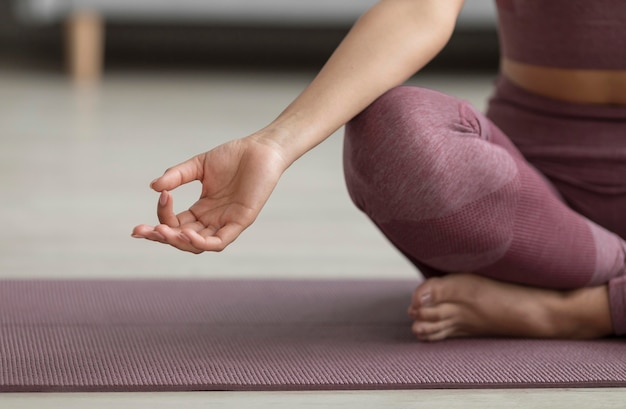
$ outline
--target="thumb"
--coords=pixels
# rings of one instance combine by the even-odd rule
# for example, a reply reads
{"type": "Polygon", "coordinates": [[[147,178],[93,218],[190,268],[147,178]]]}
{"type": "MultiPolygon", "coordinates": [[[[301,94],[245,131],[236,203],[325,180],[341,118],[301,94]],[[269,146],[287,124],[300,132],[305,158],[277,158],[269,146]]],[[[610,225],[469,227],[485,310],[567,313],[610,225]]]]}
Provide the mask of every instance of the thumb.
{"type": "Polygon", "coordinates": [[[203,172],[203,169],[201,161],[198,156],[193,158],[166,170],[164,174],[150,183],[150,187],[156,191],[160,192],[164,190],[172,190],[177,187],[195,180],[201,180],[203,172]]]}

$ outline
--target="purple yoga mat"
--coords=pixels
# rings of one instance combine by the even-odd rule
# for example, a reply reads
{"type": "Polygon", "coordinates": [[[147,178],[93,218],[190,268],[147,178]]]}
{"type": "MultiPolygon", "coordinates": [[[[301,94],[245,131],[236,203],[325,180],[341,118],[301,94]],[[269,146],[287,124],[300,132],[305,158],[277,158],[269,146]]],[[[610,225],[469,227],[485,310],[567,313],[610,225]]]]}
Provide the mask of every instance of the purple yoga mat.
{"type": "Polygon", "coordinates": [[[417,281],[219,281],[0,281],[0,391],[186,391],[209,390],[318,390],[363,389],[569,387],[626,386],[626,342],[619,339],[591,341],[551,341],[492,339],[454,340],[437,343],[419,343],[412,338],[406,310],[417,281]]]}

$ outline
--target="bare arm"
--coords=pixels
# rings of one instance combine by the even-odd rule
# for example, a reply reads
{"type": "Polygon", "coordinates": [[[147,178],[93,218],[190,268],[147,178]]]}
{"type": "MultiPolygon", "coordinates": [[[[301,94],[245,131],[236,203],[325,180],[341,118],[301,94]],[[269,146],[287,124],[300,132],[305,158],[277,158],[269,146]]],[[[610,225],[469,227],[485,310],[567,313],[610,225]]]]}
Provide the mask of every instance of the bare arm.
{"type": "Polygon", "coordinates": [[[291,105],[274,121],[260,133],[261,138],[266,137],[273,142],[279,144],[287,162],[291,163],[307,151],[322,141],[360,112],[386,91],[402,83],[425,65],[445,46],[453,31],[463,0],[382,0],[360,18],[315,79],[291,105]]]}
{"type": "Polygon", "coordinates": [[[156,226],[140,225],[133,230],[133,236],[161,242],[189,252],[221,251],[255,220],[285,170],[297,159],[329,136],[386,91],[402,83],[432,59],[444,46],[450,37],[463,0],[383,0],[362,16],[311,84],[267,127],[247,137],[226,143],[169,169],[150,185],[161,194],[156,212],[161,224],[156,226]],[[177,215],[173,212],[172,196],[168,191],[194,180],[200,180],[203,186],[200,199],[187,210],[177,215]]]}

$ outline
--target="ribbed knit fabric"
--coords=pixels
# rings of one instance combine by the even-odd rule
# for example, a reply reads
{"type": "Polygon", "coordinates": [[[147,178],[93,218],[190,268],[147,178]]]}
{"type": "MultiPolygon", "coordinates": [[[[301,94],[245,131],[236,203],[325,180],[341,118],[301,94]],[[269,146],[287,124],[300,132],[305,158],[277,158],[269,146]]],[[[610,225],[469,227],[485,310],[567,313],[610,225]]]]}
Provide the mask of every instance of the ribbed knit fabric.
{"type": "MultiPolygon", "coordinates": [[[[460,272],[470,272],[503,281],[552,289],[571,289],[604,283],[625,273],[623,242],[618,236],[571,209],[554,186],[530,164],[498,127],[463,101],[434,91],[413,87],[398,87],[385,94],[347,125],[345,138],[344,167],[348,189],[355,204],[367,214],[397,248],[409,257],[426,276],[460,272]]],[[[626,322],[626,313],[614,311],[614,318],[626,322]]],[[[567,135],[568,141],[575,141],[575,135],[567,135]]]]}
{"type": "Polygon", "coordinates": [[[418,284],[418,279],[393,281],[0,281],[0,391],[56,392],[125,391],[300,390],[452,388],[501,388],[626,386],[626,343],[618,339],[591,341],[557,341],[490,339],[451,340],[439,343],[420,343],[413,338],[406,312],[413,290],[418,284]]]}
{"type": "Polygon", "coordinates": [[[502,55],[513,60],[529,64],[578,69],[626,69],[626,49],[623,44],[626,33],[626,3],[622,0],[495,0],[498,6],[500,50],[502,55]]]}

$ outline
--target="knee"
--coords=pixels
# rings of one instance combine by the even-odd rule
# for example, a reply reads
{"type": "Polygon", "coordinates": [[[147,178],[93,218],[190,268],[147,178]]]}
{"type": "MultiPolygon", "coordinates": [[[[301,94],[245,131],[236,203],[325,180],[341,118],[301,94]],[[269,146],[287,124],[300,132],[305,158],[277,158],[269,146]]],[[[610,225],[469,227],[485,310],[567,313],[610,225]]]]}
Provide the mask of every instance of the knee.
{"type": "Polygon", "coordinates": [[[394,123],[396,118],[403,115],[397,111],[402,111],[401,101],[404,93],[404,87],[397,87],[385,93],[345,125],[343,158],[344,166],[344,174],[348,191],[354,203],[362,210],[369,214],[367,202],[371,202],[372,192],[375,188],[377,176],[386,167],[382,162],[394,156],[391,148],[388,143],[390,134],[394,133],[390,128],[390,124],[394,123]]]}
{"type": "Polygon", "coordinates": [[[345,130],[345,159],[356,169],[370,169],[377,164],[388,166],[398,164],[398,158],[408,155],[415,161],[429,156],[439,150],[441,144],[450,142],[450,137],[460,133],[480,133],[480,127],[474,111],[466,103],[455,98],[432,90],[417,87],[401,86],[386,92],[347,124],[345,130]]]}
{"type": "Polygon", "coordinates": [[[390,198],[401,192],[409,175],[414,180],[426,181],[436,176],[444,167],[445,155],[442,155],[443,145],[451,143],[450,135],[460,130],[459,100],[431,90],[415,87],[402,86],[392,89],[383,95],[346,125],[344,144],[344,170],[348,189],[355,203],[361,208],[367,207],[364,202],[377,197],[390,198]]]}
{"type": "Polygon", "coordinates": [[[430,90],[416,87],[400,86],[388,91],[377,99],[363,111],[351,120],[346,126],[346,138],[351,140],[359,146],[380,144],[383,140],[388,142],[388,137],[398,137],[405,133],[401,129],[409,126],[413,132],[422,127],[428,127],[429,118],[436,109],[434,102],[435,93],[430,90]],[[413,119],[420,119],[411,121],[413,119]]]}

